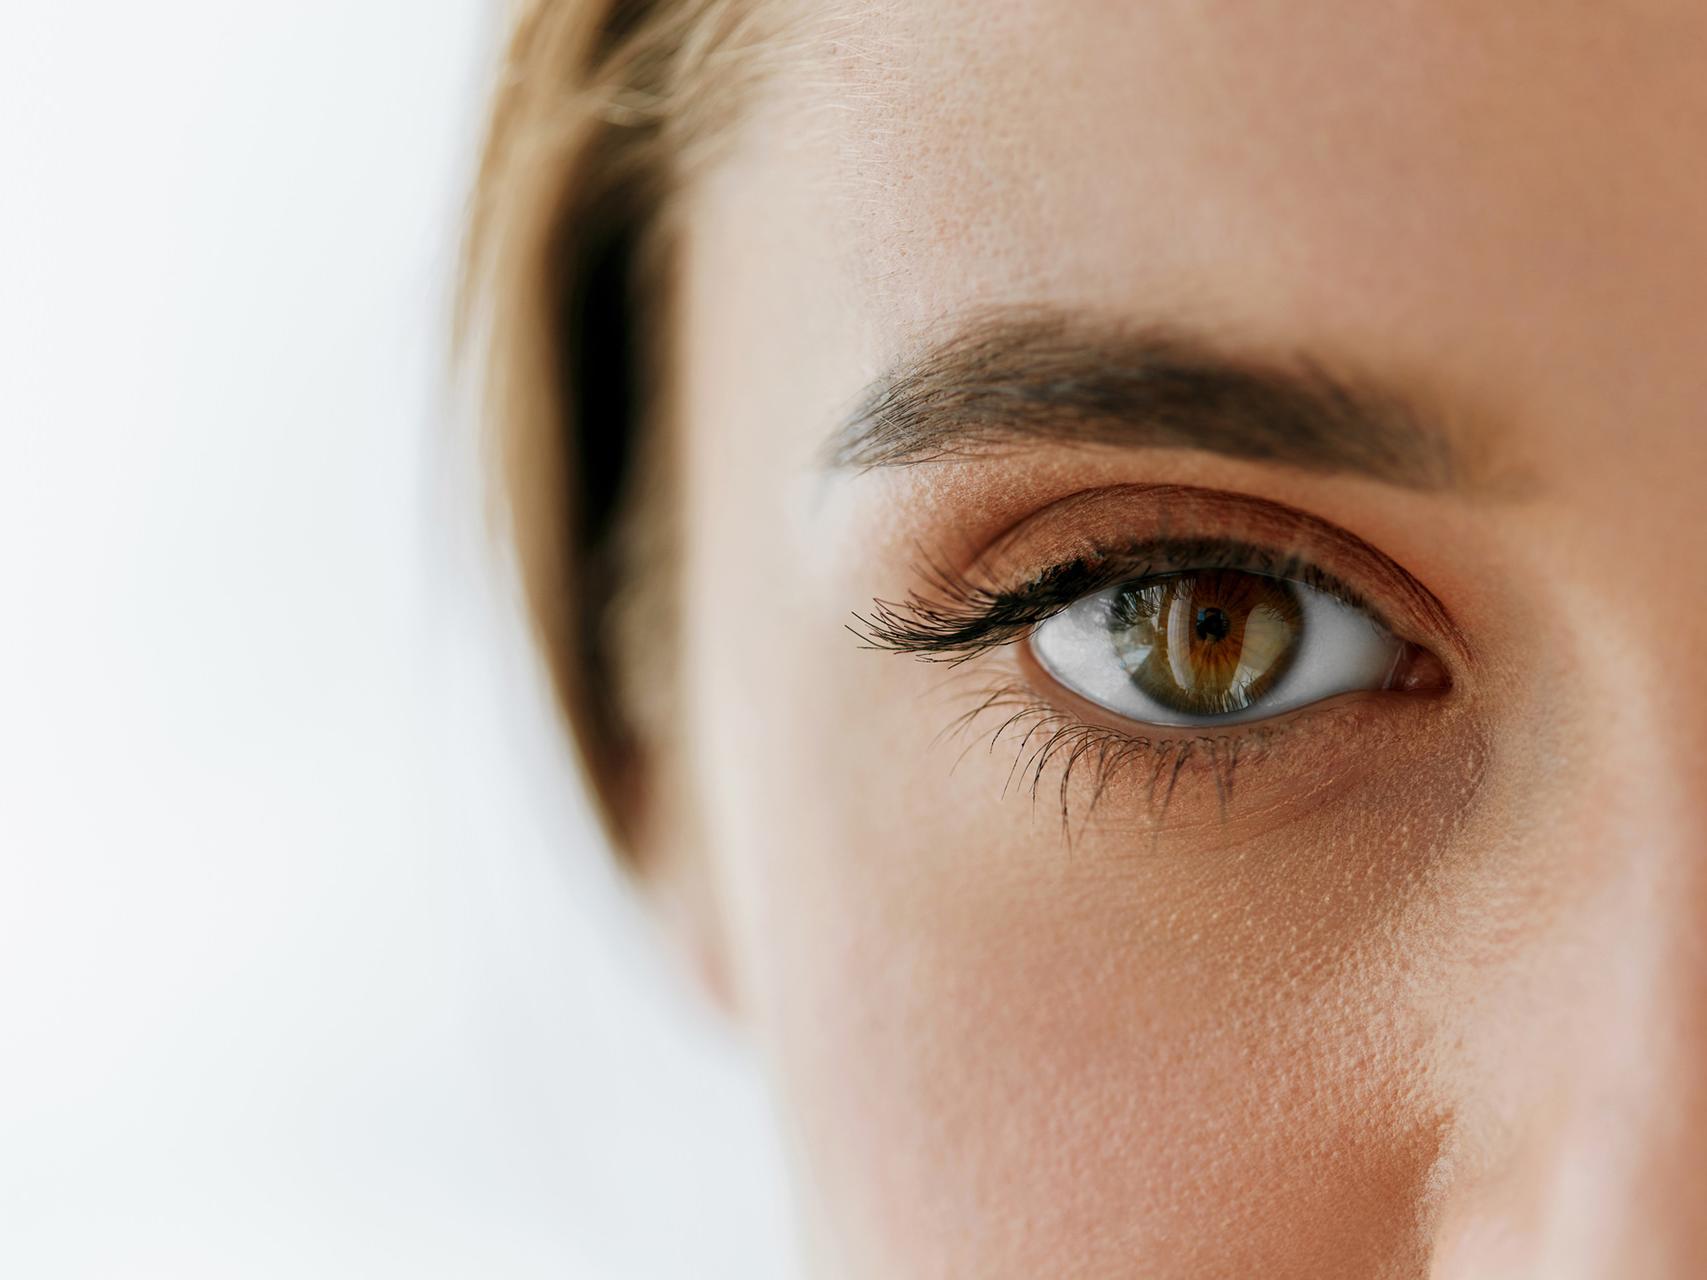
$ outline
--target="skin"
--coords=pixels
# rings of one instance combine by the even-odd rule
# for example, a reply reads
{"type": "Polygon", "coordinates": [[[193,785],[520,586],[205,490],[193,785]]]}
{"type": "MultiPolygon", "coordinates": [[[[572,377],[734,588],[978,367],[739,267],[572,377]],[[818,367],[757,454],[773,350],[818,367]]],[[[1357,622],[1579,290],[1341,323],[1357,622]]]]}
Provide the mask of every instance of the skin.
{"type": "Polygon", "coordinates": [[[717,163],[684,197],[674,446],[681,459],[679,713],[648,841],[658,892],[764,1056],[796,1162],[808,1268],[822,1277],[1674,1277],[1707,1275],[1707,1168],[1694,1139],[1707,1119],[1707,625],[1703,405],[1707,400],[1707,10],[1686,3],[1116,3],[1111,0],[938,0],[859,7],[792,51],[717,163]],[[1301,720],[1239,764],[1231,803],[1199,765],[1158,808],[1142,764],[1094,789],[1085,771],[1069,781],[1065,835],[1053,766],[1034,798],[1008,782],[1016,746],[949,725],[981,689],[1010,687],[1072,715],[1096,716],[1010,646],[953,669],[859,646],[849,615],[919,587],[922,557],[960,563],[1017,527],[1012,568],[1036,572],[1086,530],[1143,530],[1168,517],[1216,534],[1223,508],[1158,511],[1158,483],[1247,496],[1305,511],[1380,550],[1442,604],[1462,642],[1395,605],[1384,581],[1361,589],[1451,673],[1449,693],[1355,693],[1301,720]],[[1421,403],[1462,464],[1452,485],[1416,487],[1196,451],[1057,443],[860,473],[825,469],[825,444],[870,379],[979,312],[1011,304],[1196,331],[1237,352],[1305,353],[1365,372],[1421,403]]]}

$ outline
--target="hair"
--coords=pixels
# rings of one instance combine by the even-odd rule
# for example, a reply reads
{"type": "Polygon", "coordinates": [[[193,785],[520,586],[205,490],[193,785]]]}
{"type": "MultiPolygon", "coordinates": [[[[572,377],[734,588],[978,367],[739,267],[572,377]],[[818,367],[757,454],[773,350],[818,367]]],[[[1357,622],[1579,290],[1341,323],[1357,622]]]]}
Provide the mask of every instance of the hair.
{"type": "Polygon", "coordinates": [[[661,567],[668,561],[671,467],[658,424],[667,415],[667,311],[673,241],[671,198],[702,163],[762,66],[764,4],[757,0],[528,0],[515,20],[480,166],[464,267],[461,340],[483,357],[487,412],[495,427],[497,473],[532,621],[599,812],[617,849],[633,853],[647,722],[655,722],[662,665],[638,657],[666,632],[673,587],[661,567]]]}

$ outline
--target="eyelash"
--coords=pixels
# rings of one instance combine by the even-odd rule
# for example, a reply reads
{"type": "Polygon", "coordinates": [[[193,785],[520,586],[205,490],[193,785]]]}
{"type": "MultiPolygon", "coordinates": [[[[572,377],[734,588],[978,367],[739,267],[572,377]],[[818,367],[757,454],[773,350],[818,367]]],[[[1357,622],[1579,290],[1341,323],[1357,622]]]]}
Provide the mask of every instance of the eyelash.
{"type": "Polygon", "coordinates": [[[1232,798],[1234,773],[1241,760],[1260,752],[1285,731],[1268,725],[1243,726],[1223,734],[1153,738],[1086,722],[1012,682],[975,690],[976,705],[951,721],[938,740],[966,731],[986,712],[1005,712],[992,733],[980,734],[962,753],[962,758],[982,741],[993,751],[1009,733],[1017,734],[1015,757],[1003,789],[1005,796],[1019,779],[1034,805],[1041,795],[1045,776],[1058,760],[1062,766],[1058,787],[1058,806],[1063,832],[1070,837],[1070,787],[1079,767],[1088,761],[1095,772],[1085,816],[1087,820],[1115,776],[1149,762],[1150,774],[1147,792],[1150,811],[1160,827],[1186,763],[1200,756],[1211,771],[1223,819],[1232,798]]]}
{"type": "MultiPolygon", "coordinates": [[[[1232,569],[1294,580],[1361,609],[1385,627],[1384,618],[1345,583],[1301,557],[1230,539],[1157,539],[1090,554],[1049,568],[1015,587],[998,587],[937,565],[921,574],[927,586],[899,601],[879,600],[849,628],[869,647],[955,666],[1025,639],[1042,622],[1086,596],[1118,584],[1158,574],[1194,569],[1232,569]]],[[[1059,804],[1063,833],[1071,837],[1069,797],[1078,768],[1088,762],[1094,769],[1086,820],[1117,774],[1150,762],[1149,803],[1159,831],[1181,773],[1196,753],[1211,770],[1223,818],[1233,793],[1233,774],[1240,760],[1265,748],[1287,730],[1258,723],[1216,732],[1155,737],[1090,723],[1041,697],[1019,681],[974,689],[975,706],[955,718],[938,739],[969,731],[988,712],[1005,712],[992,734],[979,734],[966,750],[986,741],[992,752],[1009,734],[1017,734],[1017,750],[1003,794],[1021,777],[1035,805],[1050,767],[1060,761],[1059,804]]]]}
{"type": "Polygon", "coordinates": [[[1142,543],[1112,552],[1101,552],[1051,567],[1016,588],[998,588],[975,582],[970,576],[937,566],[926,571],[927,590],[912,592],[902,601],[875,600],[870,614],[856,614],[852,630],[870,647],[956,665],[1024,638],[1037,625],[1086,596],[1121,583],[1182,570],[1232,569],[1296,581],[1361,609],[1385,627],[1387,622],[1350,587],[1302,558],[1227,539],[1165,539],[1142,543]]]}

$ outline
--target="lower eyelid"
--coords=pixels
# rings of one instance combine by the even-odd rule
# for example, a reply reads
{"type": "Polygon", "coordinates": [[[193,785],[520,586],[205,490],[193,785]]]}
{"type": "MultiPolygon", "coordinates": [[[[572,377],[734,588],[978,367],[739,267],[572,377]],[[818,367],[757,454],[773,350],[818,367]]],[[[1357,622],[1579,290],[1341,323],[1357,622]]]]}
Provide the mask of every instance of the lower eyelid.
{"type": "Polygon", "coordinates": [[[1062,688],[1026,653],[1004,673],[963,670],[957,695],[966,699],[966,709],[950,728],[966,754],[984,746],[1007,773],[1003,794],[1024,793],[1041,809],[1057,808],[1062,822],[1107,831],[1214,831],[1221,846],[1237,833],[1231,828],[1254,823],[1246,835],[1268,832],[1276,822],[1300,816],[1394,754],[1398,747],[1439,740],[1417,719],[1449,714],[1443,700],[1364,692],[1346,694],[1259,721],[1199,732],[1128,722],[1062,688]]]}

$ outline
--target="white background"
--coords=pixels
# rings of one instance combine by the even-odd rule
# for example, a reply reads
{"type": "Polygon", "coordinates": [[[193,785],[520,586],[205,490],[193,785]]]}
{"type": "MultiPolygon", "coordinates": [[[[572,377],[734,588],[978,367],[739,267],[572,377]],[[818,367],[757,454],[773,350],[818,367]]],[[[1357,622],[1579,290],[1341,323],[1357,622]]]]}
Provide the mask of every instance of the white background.
{"type": "Polygon", "coordinates": [[[487,7],[467,0],[292,0],[288,3],[69,1],[0,6],[0,1273],[9,1277],[393,1276],[762,1277],[782,1275],[783,1191],[763,1102],[737,1045],[679,991],[588,830],[509,583],[496,571],[467,426],[446,375],[451,261],[497,36],[487,7]]]}

